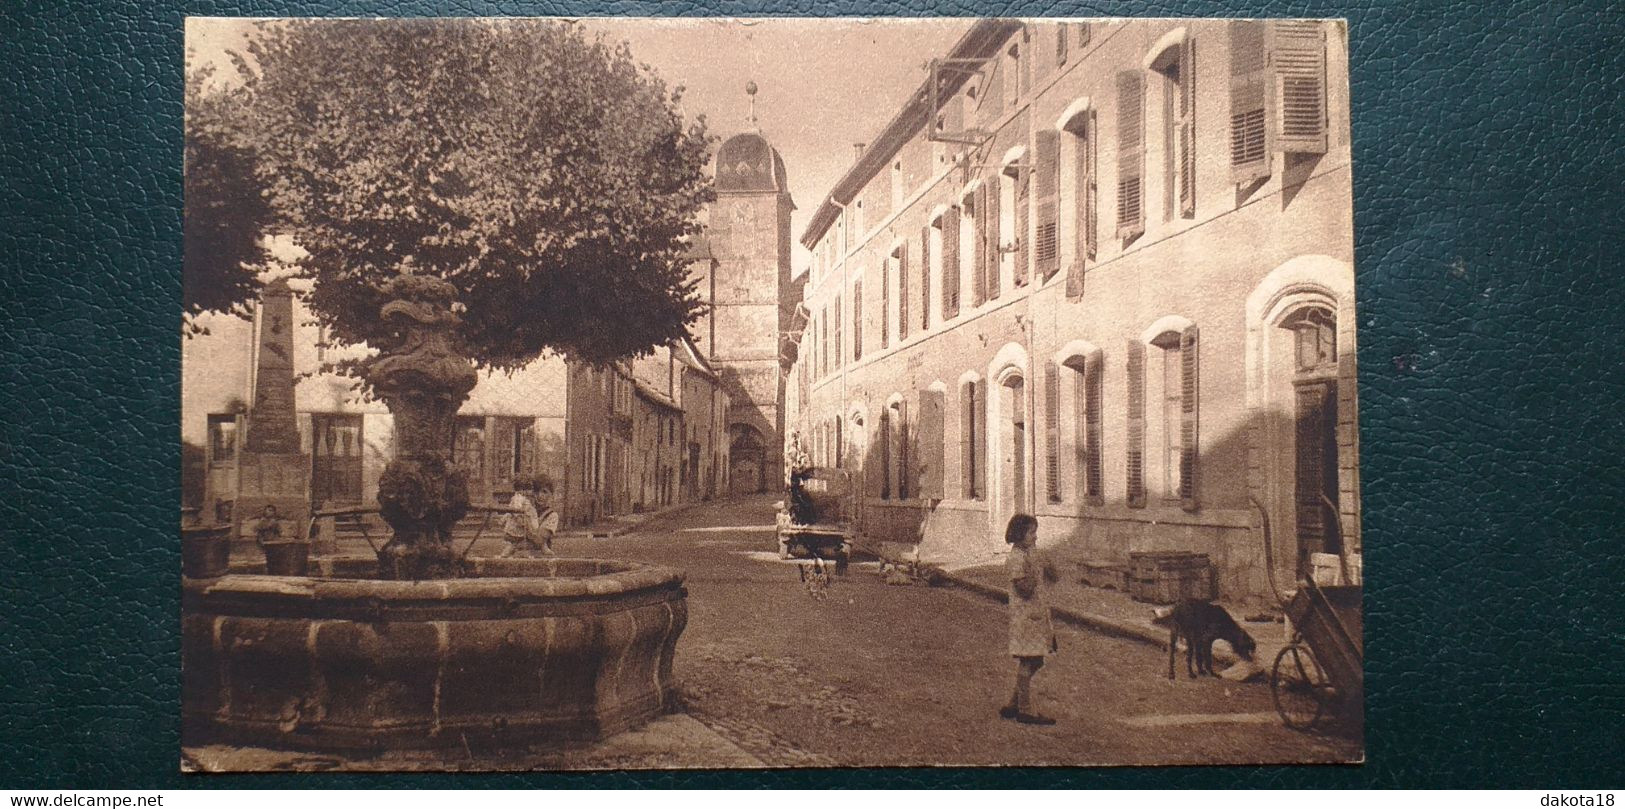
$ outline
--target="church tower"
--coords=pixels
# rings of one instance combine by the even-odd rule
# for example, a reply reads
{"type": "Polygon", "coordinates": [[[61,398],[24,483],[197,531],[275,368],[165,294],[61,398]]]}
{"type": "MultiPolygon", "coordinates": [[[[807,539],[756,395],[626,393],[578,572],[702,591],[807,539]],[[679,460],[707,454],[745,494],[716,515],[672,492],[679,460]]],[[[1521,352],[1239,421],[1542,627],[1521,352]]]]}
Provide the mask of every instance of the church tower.
{"type": "MultiPolygon", "coordinates": [[[[716,367],[731,401],[728,417],[730,448],[730,490],[736,494],[776,490],[783,482],[785,376],[780,357],[781,334],[789,327],[801,295],[791,270],[791,213],[794,209],[782,158],[759,132],[745,132],[727,139],[717,152],[715,184],[716,200],[710,208],[706,239],[712,262],[709,283],[711,312],[697,328],[700,346],[716,367]]],[[[754,82],[746,89],[754,97],[754,82]]]]}

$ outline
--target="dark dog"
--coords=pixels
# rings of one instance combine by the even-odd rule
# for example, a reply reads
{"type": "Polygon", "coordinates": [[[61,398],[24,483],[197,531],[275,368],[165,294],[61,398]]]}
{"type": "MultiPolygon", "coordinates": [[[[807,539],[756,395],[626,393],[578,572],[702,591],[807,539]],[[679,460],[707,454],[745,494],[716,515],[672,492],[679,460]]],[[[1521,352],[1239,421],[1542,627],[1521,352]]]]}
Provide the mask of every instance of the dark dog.
{"type": "Polygon", "coordinates": [[[1175,656],[1178,641],[1183,637],[1187,644],[1187,668],[1190,678],[1196,678],[1199,673],[1217,677],[1218,673],[1212,672],[1212,643],[1219,639],[1225,640],[1240,658],[1251,661],[1256,645],[1252,637],[1235,622],[1225,609],[1215,604],[1196,600],[1184,600],[1175,605],[1169,619],[1170,629],[1168,679],[1173,680],[1175,675],[1175,656]]]}

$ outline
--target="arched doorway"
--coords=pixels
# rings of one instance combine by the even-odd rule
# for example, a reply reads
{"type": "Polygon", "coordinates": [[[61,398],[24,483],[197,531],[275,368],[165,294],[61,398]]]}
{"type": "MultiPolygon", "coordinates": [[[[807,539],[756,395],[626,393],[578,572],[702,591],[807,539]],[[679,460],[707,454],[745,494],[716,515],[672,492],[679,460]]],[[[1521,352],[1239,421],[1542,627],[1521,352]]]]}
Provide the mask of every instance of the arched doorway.
{"type": "Polygon", "coordinates": [[[1292,522],[1298,537],[1297,561],[1300,573],[1308,573],[1310,553],[1339,553],[1342,549],[1338,482],[1339,450],[1337,433],[1339,389],[1336,317],[1326,305],[1308,304],[1290,310],[1277,326],[1287,334],[1277,335],[1291,360],[1292,411],[1291,417],[1292,522]]]}
{"type": "Polygon", "coordinates": [[[730,424],[730,492],[735,495],[752,494],[767,491],[763,472],[766,467],[765,444],[761,432],[753,426],[746,424],[730,424]]]}

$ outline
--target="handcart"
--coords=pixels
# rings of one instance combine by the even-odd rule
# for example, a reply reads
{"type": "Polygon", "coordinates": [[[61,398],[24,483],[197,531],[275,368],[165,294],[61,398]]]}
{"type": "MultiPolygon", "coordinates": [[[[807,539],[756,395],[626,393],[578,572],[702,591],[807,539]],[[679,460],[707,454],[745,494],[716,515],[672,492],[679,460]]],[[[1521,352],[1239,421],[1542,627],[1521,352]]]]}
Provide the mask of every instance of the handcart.
{"type": "MultiPolygon", "coordinates": [[[[1362,585],[1356,584],[1319,585],[1311,574],[1300,578],[1297,591],[1283,604],[1292,632],[1290,640],[1275,659],[1270,678],[1274,704],[1286,727],[1307,732],[1329,718],[1340,715],[1357,719],[1363,710],[1363,640],[1362,585]]],[[[1348,558],[1339,553],[1344,582],[1348,580],[1348,558]]],[[[1264,520],[1265,542],[1270,542],[1267,513],[1264,520]]]]}
{"type": "Polygon", "coordinates": [[[1270,679],[1274,704],[1284,723],[1294,730],[1310,730],[1331,716],[1358,711],[1363,703],[1363,656],[1361,600],[1362,589],[1359,585],[1319,586],[1311,579],[1303,579],[1297,592],[1285,607],[1293,632],[1292,639],[1276,657],[1270,679]]]}
{"type": "Polygon", "coordinates": [[[776,531],[780,559],[801,558],[836,562],[836,572],[844,572],[852,554],[854,503],[855,492],[851,474],[845,470],[815,467],[792,472],[786,500],[779,513],[776,531]]]}

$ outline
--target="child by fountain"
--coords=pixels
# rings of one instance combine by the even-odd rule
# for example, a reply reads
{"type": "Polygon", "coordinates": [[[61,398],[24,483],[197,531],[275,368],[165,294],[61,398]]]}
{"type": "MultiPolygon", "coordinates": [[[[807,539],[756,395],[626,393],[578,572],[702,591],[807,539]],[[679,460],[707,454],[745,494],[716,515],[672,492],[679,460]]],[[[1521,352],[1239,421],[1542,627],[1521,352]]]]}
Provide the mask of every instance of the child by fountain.
{"type": "Polygon", "coordinates": [[[530,479],[515,479],[515,490],[507,505],[515,511],[506,515],[503,524],[504,539],[507,544],[499,556],[506,559],[523,550],[525,556],[533,556],[536,548],[533,538],[540,518],[530,489],[535,485],[530,479]]]}

